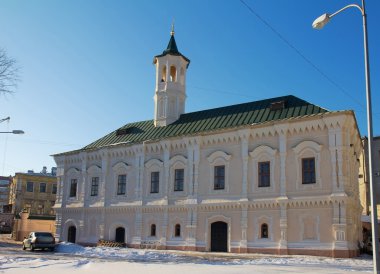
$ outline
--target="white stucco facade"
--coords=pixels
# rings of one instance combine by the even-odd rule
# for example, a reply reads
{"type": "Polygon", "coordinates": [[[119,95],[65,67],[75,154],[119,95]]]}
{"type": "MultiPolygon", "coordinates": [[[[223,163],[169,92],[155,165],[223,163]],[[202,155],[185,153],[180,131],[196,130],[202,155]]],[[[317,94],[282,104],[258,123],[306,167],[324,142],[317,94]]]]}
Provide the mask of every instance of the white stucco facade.
{"type": "Polygon", "coordinates": [[[219,220],[228,224],[228,251],[241,252],[260,252],[302,254],[318,254],[330,256],[351,256],[356,252],[361,230],[360,216],[361,212],[358,191],[358,164],[356,155],[360,154],[361,146],[353,114],[348,112],[298,119],[271,125],[253,126],[198,136],[176,138],[130,146],[122,145],[92,151],[55,156],[58,169],[58,189],[56,205],[57,219],[57,232],[62,240],[67,240],[67,230],[69,226],[76,226],[76,241],[85,244],[96,244],[99,239],[114,240],[116,227],[125,228],[125,242],[130,246],[154,245],[160,248],[172,248],[196,250],[210,250],[210,224],[219,220]],[[316,183],[306,185],[301,182],[300,160],[306,157],[315,157],[316,183]],[[257,161],[269,161],[271,165],[270,187],[258,188],[257,176],[257,161]],[[225,165],[225,189],[213,190],[214,165],[225,165]],[[173,191],[173,173],[176,166],[184,169],[184,191],[173,191]],[[153,171],[159,171],[159,193],[149,193],[150,179],[149,174],[153,171]],[[125,195],[116,195],[118,174],[127,174],[125,195]],[[91,177],[99,177],[99,194],[94,197],[90,196],[91,177]],[[77,179],[77,192],[75,197],[69,197],[71,179],[77,179]],[[261,238],[260,229],[263,223],[268,225],[268,238],[261,238]],[[174,228],[178,223],[181,228],[180,236],[174,236],[174,228]],[[156,236],[149,235],[152,223],[156,225],[156,236]]]}

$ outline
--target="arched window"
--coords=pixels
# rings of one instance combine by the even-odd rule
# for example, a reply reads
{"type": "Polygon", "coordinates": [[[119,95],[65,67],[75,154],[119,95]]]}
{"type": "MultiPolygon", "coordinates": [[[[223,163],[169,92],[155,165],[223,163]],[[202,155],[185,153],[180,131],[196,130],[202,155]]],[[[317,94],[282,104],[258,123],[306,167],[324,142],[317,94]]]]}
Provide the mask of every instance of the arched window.
{"type": "Polygon", "coordinates": [[[174,236],[176,237],[180,237],[181,235],[181,228],[180,224],[176,224],[175,227],[175,231],[174,236]]]}
{"type": "Polygon", "coordinates": [[[268,225],[265,223],[261,225],[261,238],[268,238],[268,225]]]}
{"type": "Polygon", "coordinates": [[[170,81],[172,82],[176,82],[177,72],[177,71],[175,66],[171,66],[170,69],[170,81]]]}
{"type": "Polygon", "coordinates": [[[166,78],[167,70],[165,65],[162,70],[162,75],[161,82],[166,82],[167,79],[166,78]]]}
{"type": "Polygon", "coordinates": [[[157,225],[153,224],[151,225],[151,229],[150,233],[151,231],[150,236],[154,237],[155,235],[156,237],[156,226],[157,225]]]}

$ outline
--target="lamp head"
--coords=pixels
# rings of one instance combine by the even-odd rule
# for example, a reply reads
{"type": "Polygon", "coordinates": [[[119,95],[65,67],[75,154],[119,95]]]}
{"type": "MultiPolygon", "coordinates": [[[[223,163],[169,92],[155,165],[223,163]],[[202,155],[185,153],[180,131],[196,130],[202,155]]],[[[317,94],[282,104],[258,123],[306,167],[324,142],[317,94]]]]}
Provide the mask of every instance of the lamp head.
{"type": "Polygon", "coordinates": [[[312,24],[312,27],[315,29],[321,29],[329,22],[331,17],[329,16],[331,15],[326,13],[320,16],[316,19],[314,21],[312,24]]]}
{"type": "Polygon", "coordinates": [[[24,131],[22,130],[13,130],[12,133],[15,134],[24,134],[24,131]]]}

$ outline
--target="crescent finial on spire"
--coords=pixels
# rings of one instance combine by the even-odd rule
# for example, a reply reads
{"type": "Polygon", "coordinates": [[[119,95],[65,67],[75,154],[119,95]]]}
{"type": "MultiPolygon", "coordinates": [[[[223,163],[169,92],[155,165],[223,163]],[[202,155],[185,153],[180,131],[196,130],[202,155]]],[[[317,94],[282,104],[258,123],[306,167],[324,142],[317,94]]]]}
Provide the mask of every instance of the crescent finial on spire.
{"type": "Polygon", "coordinates": [[[174,36],[174,32],[175,34],[174,29],[174,18],[172,24],[171,29],[171,33],[170,31],[171,36],[174,36]]]}

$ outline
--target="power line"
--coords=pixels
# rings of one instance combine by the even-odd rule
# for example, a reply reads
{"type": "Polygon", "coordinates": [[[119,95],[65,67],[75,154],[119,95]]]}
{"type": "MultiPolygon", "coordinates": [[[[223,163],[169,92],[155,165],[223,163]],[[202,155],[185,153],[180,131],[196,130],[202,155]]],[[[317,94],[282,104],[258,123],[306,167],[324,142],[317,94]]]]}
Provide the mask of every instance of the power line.
{"type": "Polygon", "coordinates": [[[324,72],[308,58],[298,49],[287,39],[279,32],[272,26],[269,23],[269,22],[262,17],[251,7],[243,0],[239,1],[254,15],[275,34],[281,40],[292,49],[303,59],[320,74],[334,86],[339,90],[342,92],[361,107],[365,110],[365,106],[359,101],[350,94],[341,86],[324,72]]]}

